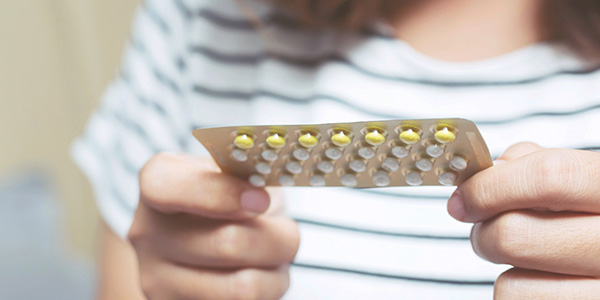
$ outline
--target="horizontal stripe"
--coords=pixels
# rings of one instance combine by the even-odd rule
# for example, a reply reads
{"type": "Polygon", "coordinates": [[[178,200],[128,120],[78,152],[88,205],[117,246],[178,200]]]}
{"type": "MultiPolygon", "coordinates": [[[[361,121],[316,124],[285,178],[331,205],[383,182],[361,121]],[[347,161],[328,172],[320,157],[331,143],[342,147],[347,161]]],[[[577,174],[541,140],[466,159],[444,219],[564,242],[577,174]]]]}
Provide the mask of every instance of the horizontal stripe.
{"type": "Polygon", "coordinates": [[[445,201],[448,200],[448,197],[444,195],[439,195],[417,194],[412,194],[393,192],[384,189],[376,188],[371,189],[355,189],[355,191],[362,193],[380,196],[389,197],[393,197],[394,202],[400,200],[399,198],[411,199],[428,200],[441,200],[445,201]]]}
{"type": "Polygon", "coordinates": [[[275,60],[292,67],[307,68],[315,68],[326,63],[334,62],[342,64],[357,72],[367,76],[383,80],[416,84],[423,85],[427,85],[451,88],[472,88],[477,87],[500,86],[523,85],[536,83],[562,76],[570,76],[587,75],[595,73],[600,70],[600,66],[595,67],[582,70],[567,70],[532,78],[518,80],[496,81],[439,81],[423,79],[410,78],[399,76],[391,76],[371,71],[364,68],[353,63],[341,56],[333,54],[316,58],[303,58],[287,56],[281,53],[276,53],[249,55],[235,55],[219,53],[206,47],[198,45],[192,45],[188,50],[192,53],[204,55],[209,58],[224,64],[258,64],[268,60],[275,60]]]}
{"type": "MultiPolygon", "coordinates": [[[[374,273],[391,274],[408,274],[415,277],[444,280],[467,281],[494,280],[507,266],[493,264],[482,259],[473,252],[471,244],[468,240],[442,240],[401,238],[357,232],[351,232],[307,224],[299,223],[301,242],[295,261],[302,264],[321,265],[336,268],[346,268],[374,273]]],[[[322,203],[327,200],[321,199],[322,203]]]]}
{"type": "MultiPolygon", "coordinates": [[[[309,221],[305,225],[312,225],[331,224],[335,228],[322,227],[322,229],[330,229],[341,234],[353,234],[350,230],[346,232],[341,232],[339,227],[346,229],[358,229],[354,233],[369,232],[380,232],[418,236],[440,237],[440,239],[452,240],[458,237],[469,237],[471,225],[455,221],[447,212],[446,200],[430,201],[421,199],[383,196],[361,193],[360,189],[340,188],[331,188],[295,187],[284,189],[286,208],[289,216],[295,219],[309,221]]],[[[434,195],[445,191],[445,199],[448,199],[454,188],[450,187],[430,186],[415,187],[398,187],[378,188],[378,190],[390,190],[390,192],[406,193],[405,190],[418,191],[425,195],[434,195]]]]}
{"type": "Polygon", "coordinates": [[[397,275],[364,271],[346,268],[332,267],[318,265],[314,265],[294,262],[295,263],[290,264],[295,267],[308,268],[321,270],[325,271],[349,273],[367,276],[371,276],[385,278],[403,280],[425,282],[442,284],[461,285],[483,285],[487,286],[490,285],[494,286],[494,281],[488,281],[484,280],[480,281],[469,281],[446,279],[438,279],[424,278],[402,275],[397,275]]]}
{"type": "MultiPolygon", "coordinates": [[[[238,13],[239,17],[238,18],[222,15],[215,11],[206,7],[201,7],[197,9],[192,9],[180,0],[175,0],[175,3],[181,14],[188,19],[193,18],[199,18],[207,20],[218,26],[230,29],[252,31],[256,30],[255,24],[244,18],[244,14],[240,11],[238,13]]],[[[288,16],[278,13],[272,13],[272,12],[265,15],[259,16],[261,24],[268,26],[274,26],[292,29],[299,29],[302,27],[300,22],[288,16]]]]}
{"type": "Polygon", "coordinates": [[[310,220],[298,218],[294,218],[295,221],[302,224],[307,224],[341,230],[353,232],[357,232],[369,234],[408,238],[448,240],[470,240],[469,236],[447,236],[427,235],[406,233],[392,232],[373,230],[355,227],[333,224],[329,223],[310,220]]]}
{"type": "MultiPolygon", "coordinates": [[[[258,97],[266,97],[280,101],[298,104],[306,104],[321,101],[328,101],[337,103],[372,116],[373,118],[384,119],[409,119],[408,117],[395,114],[390,114],[377,110],[372,110],[365,106],[359,106],[351,103],[346,100],[333,96],[321,94],[317,94],[306,97],[293,97],[266,90],[259,90],[251,92],[244,92],[228,90],[218,90],[209,88],[198,84],[194,84],[193,89],[196,93],[221,99],[236,100],[252,100],[258,97]]],[[[544,111],[525,114],[505,119],[491,120],[472,120],[478,125],[500,125],[512,123],[527,119],[543,117],[559,117],[574,116],[583,113],[587,113],[591,111],[600,109],[600,100],[597,104],[568,111],[558,112],[544,111]]]]}
{"type": "Polygon", "coordinates": [[[146,13],[149,17],[164,34],[169,34],[171,33],[171,29],[169,25],[162,16],[160,16],[158,12],[152,7],[151,8],[150,2],[146,1],[144,5],[143,6],[142,5],[143,9],[142,11],[146,13]]]}

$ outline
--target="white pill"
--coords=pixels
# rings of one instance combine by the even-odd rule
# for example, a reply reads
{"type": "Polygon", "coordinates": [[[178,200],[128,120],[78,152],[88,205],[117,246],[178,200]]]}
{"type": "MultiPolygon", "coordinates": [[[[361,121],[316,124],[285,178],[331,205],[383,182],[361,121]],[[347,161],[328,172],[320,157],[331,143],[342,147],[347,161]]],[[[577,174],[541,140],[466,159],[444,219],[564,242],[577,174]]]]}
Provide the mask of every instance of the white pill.
{"type": "Polygon", "coordinates": [[[399,169],[400,165],[397,159],[389,157],[387,158],[386,158],[382,164],[382,168],[386,171],[391,172],[395,172],[399,169]]]}
{"type": "Polygon", "coordinates": [[[344,174],[340,179],[342,185],[349,187],[353,187],[357,186],[358,182],[356,176],[352,174],[344,174]]]}
{"type": "Polygon", "coordinates": [[[438,179],[439,183],[443,185],[454,185],[457,178],[456,174],[451,172],[447,172],[442,174],[441,174],[438,179]]]}
{"type": "Polygon", "coordinates": [[[310,153],[307,149],[299,148],[295,150],[294,149],[293,154],[294,158],[300,161],[305,161],[309,159],[310,157],[310,153]]]}
{"type": "Polygon", "coordinates": [[[433,163],[431,160],[427,159],[421,159],[417,161],[416,164],[417,169],[418,169],[425,172],[431,171],[433,167],[433,163]]]}
{"type": "Polygon", "coordinates": [[[358,149],[358,155],[363,158],[366,159],[370,159],[374,157],[376,153],[375,152],[372,148],[365,147],[358,149]]]}
{"type": "Polygon", "coordinates": [[[300,174],[302,171],[302,165],[299,163],[295,161],[291,161],[286,164],[286,170],[291,173],[294,174],[300,174]]]}
{"type": "Polygon", "coordinates": [[[433,158],[437,158],[443,155],[444,151],[444,149],[438,145],[436,144],[435,144],[428,146],[426,149],[426,153],[433,158]]]}
{"type": "Polygon", "coordinates": [[[318,171],[319,170],[324,173],[330,173],[334,171],[334,165],[329,161],[322,161],[317,164],[318,171]]]}
{"type": "Polygon", "coordinates": [[[330,159],[332,160],[336,160],[341,158],[342,156],[342,151],[336,148],[330,148],[325,151],[325,156],[330,159]]]}
{"type": "Polygon", "coordinates": [[[420,173],[412,171],[413,172],[409,172],[406,176],[406,182],[408,185],[415,186],[421,185],[423,183],[423,179],[420,173]]]}
{"type": "Polygon", "coordinates": [[[284,186],[293,186],[295,183],[294,178],[292,175],[284,174],[286,175],[281,175],[279,178],[279,183],[284,186]]]}
{"type": "Polygon", "coordinates": [[[462,171],[466,169],[468,164],[466,160],[463,158],[459,156],[456,156],[452,158],[449,163],[450,168],[457,171],[462,171]]]}
{"type": "Polygon", "coordinates": [[[392,148],[391,153],[396,157],[401,159],[407,157],[409,154],[409,150],[405,149],[407,148],[397,146],[397,147],[392,148]]]}
{"type": "Polygon", "coordinates": [[[362,161],[358,160],[354,160],[349,163],[349,168],[353,171],[357,173],[360,173],[365,171],[366,169],[366,164],[362,161]]]}
{"type": "Polygon", "coordinates": [[[271,167],[268,163],[264,162],[260,162],[256,164],[255,168],[257,172],[261,174],[266,175],[270,174],[272,170],[271,167]]]}
{"type": "Polygon", "coordinates": [[[278,154],[276,151],[268,149],[269,150],[264,150],[261,154],[262,158],[267,161],[272,162],[276,161],[278,158],[278,154]]]}
{"type": "Polygon", "coordinates": [[[309,181],[312,186],[316,186],[320,187],[321,186],[325,186],[326,182],[325,177],[322,175],[314,175],[309,178],[309,181]]]}
{"type": "Polygon", "coordinates": [[[233,150],[231,154],[231,155],[233,159],[240,162],[244,162],[247,161],[248,157],[245,151],[240,149],[236,149],[238,148],[234,149],[233,150]]]}
{"type": "Polygon", "coordinates": [[[249,179],[250,184],[251,184],[256,187],[264,187],[266,184],[265,178],[262,175],[254,174],[250,176],[249,179]]]}
{"type": "Polygon", "coordinates": [[[390,183],[390,178],[388,173],[384,171],[380,170],[381,171],[377,171],[373,176],[373,182],[376,186],[381,187],[388,186],[390,183]]]}

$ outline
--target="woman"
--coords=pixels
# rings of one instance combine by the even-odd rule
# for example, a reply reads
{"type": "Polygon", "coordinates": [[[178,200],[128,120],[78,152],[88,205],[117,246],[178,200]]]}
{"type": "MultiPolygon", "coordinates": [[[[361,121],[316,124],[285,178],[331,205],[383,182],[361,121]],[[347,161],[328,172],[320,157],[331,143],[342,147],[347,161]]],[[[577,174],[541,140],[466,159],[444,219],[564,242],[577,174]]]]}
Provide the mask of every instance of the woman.
{"type": "Polygon", "coordinates": [[[600,4],[593,0],[565,1],[518,0],[496,1],[457,0],[425,1],[278,0],[273,3],[245,1],[148,0],[139,14],[121,75],[107,92],[102,108],[92,117],[86,134],[74,147],[75,158],[92,180],[107,227],[103,245],[100,298],[112,299],[228,299],[330,299],[463,299],[484,298],[511,299],[591,299],[600,293],[600,186],[600,154],[587,150],[600,146],[600,70],[600,4]],[[189,132],[196,127],[220,125],[336,122],[388,118],[428,118],[463,117],[476,121],[498,163],[461,185],[447,203],[449,216],[445,204],[452,190],[422,187],[367,190],[302,188],[263,191],[219,172],[189,132]]]}

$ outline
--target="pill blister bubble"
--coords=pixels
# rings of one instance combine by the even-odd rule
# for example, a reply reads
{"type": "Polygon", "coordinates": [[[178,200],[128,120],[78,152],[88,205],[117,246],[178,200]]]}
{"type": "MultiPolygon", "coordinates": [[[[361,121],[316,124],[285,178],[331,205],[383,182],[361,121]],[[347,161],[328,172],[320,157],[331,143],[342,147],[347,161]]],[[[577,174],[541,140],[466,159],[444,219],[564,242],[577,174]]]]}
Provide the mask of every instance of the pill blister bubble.
{"type": "Polygon", "coordinates": [[[455,173],[450,172],[447,172],[440,174],[438,180],[440,184],[445,185],[454,185],[456,181],[457,177],[455,173]]]}
{"type": "Polygon", "coordinates": [[[420,173],[413,171],[412,171],[407,174],[405,179],[407,184],[413,186],[418,186],[422,184],[423,183],[423,179],[420,173]]]}
{"type": "Polygon", "coordinates": [[[317,169],[322,172],[325,173],[330,173],[334,171],[334,165],[329,161],[322,161],[317,164],[317,169]]]}
{"type": "Polygon", "coordinates": [[[332,135],[332,136],[331,140],[334,145],[341,147],[345,147],[351,144],[352,140],[344,131],[339,131],[332,135]]]}
{"type": "Polygon", "coordinates": [[[450,168],[456,171],[462,171],[466,169],[468,164],[466,160],[462,157],[458,156],[454,156],[450,161],[449,164],[450,168]]]}
{"type": "Polygon", "coordinates": [[[233,159],[239,162],[243,162],[247,161],[248,157],[247,153],[243,150],[239,149],[233,149],[231,155],[233,159]]]}
{"type": "Polygon", "coordinates": [[[325,186],[326,182],[325,177],[322,175],[314,175],[309,178],[309,183],[313,186],[322,187],[320,186],[325,186]]]}
{"type": "Polygon", "coordinates": [[[400,165],[397,159],[389,157],[385,159],[382,164],[382,169],[389,172],[395,172],[399,169],[400,165]]]}
{"type": "Polygon", "coordinates": [[[419,159],[416,163],[416,165],[417,169],[418,169],[425,172],[431,171],[433,167],[433,163],[431,160],[427,159],[419,159]]]}
{"type": "Polygon", "coordinates": [[[261,174],[266,175],[270,174],[272,170],[270,165],[268,163],[262,162],[260,162],[256,164],[255,168],[257,172],[261,174]]]}
{"type": "Polygon", "coordinates": [[[352,174],[344,174],[340,179],[341,184],[347,187],[353,187],[357,186],[358,182],[356,176],[352,174]]]}
{"type": "Polygon", "coordinates": [[[278,154],[276,151],[267,149],[268,150],[264,150],[261,154],[262,158],[267,161],[272,162],[276,161],[278,158],[278,154]]]}
{"type": "Polygon", "coordinates": [[[407,157],[409,154],[409,150],[404,147],[397,146],[397,147],[392,148],[391,153],[396,157],[401,159],[407,157]]]}
{"type": "Polygon", "coordinates": [[[433,145],[429,145],[426,149],[426,152],[430,157],[435,158],[441,157],[443,155],[444,151],[443,147],[442,147],[437,144],[431,144],[433,145]]]}
{"type": "Polygon", "coordinates": [[[308,148],[312,148],[318,145],[319,141],[319,140],[316,136],[308,132],[303,134],[299,137],[298,141],[301,146],[308,148]]]}
{"type": "Polygon", "coordinates": [[[372,178],[373,182],[376,186],[381,187],[388,186],[390,183],[390,178],[388,173],[382,170],[380,170],[375,173],[372,178]]]}
{"type": "Polygon", "coordinates": [[[302,165],[299,163],[295,161],[291,161],[286,164],[286,170],[291,173],[296,175],[301,173],[302,171],[302,165]]]}
{"type": "Polygon", "coordinates": [[[418,132],[417,132],[410,128],[408,128],[400,133],[399,138],[403,143],[410,145],[415,144],[419,142],[421,138],[418,132]]]}
{"type": "Polygon", "coordinates": [[[341,150],[334,148],[330,148],[325,151],[325,156],[330,159],[332,160],[336,160],[341,158],[343,154],[341,150]]]}
{"type": "Polygon", "coordinates": [[[266,181],[264,177],[262,175],[254,174],[249,177],[249,183],[256,187],[263,187],[266,185],[266,181]]]}
{"type": "Polygon", "coordinates": [[[441,143],[445,144],[453,142],[456,138],[455,134],[446,127],[441,128],[443,129],[437,131],[434,136],[437,141],[441,143]]]}
{"type": "Polygon", "coordinates": [[[246,150],[249,149],[253,148],[255,143],[253,138],[246,134],[239,134],[234,140],[234,144],[237,148],[246,150]]]}
{"type": "Polygon", "coordinates": [[[376,152],[371,148],[367,147],[363,147],[358,150],[358,155],[363,158],[365,159],[369,159],[373,158],[376,154],[376,152]]]}
{"type": "Polygon", "coordinates": [[[349,163],[349,168],[353,171],[357,173],[361,173],[365,171],[366,171],[366,165],[363,161],[359,160],[354,160],[349,163]]]}
{"type": "Polygon", "coordinates": [[[285,138],[278,133],[273,133],[273,134],[268,137],[267,136],[266,142],[271,148],[278,149],[285,147],[286,143],[286,142],[285,138]]]}
{"type": "Polygon", "coordinates": [[[374,146],[378,146],[383,144],[384,143],[386,139],[384,135],[379,131],[381,130],[374,129],[366,134],[365,137],[365,141],[369,144],[374,146]]]}
{"type": "Polygon", "coordinates": [[[305,161],[309,159],[310,157],[310,153],[308,150],[301,148],[299,148],[293,151],[293,157],[298,160],[301,161],[305,161]]]}
{"type": "Polygon", "coordinates": [[[288,174],[283,174],[285,175],[281,175],[278,180],[281,185],[286,186],[291,186],[295,185],[294,177],[293,176],[288,174]]]}

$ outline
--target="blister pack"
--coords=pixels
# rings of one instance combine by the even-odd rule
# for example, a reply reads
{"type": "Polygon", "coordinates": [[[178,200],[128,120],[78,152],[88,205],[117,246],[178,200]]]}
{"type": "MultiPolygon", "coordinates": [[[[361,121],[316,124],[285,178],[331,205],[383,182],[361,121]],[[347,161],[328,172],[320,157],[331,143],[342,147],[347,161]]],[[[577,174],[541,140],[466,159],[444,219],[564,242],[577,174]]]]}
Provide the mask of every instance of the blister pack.
{"type": "Polygon", "coordinates": [[[196,129],[192,133],[209,151],[223,172],[246,179],[255,186],[341,186],[362,188],[397,186],[444,185],[458,185],[477,172],[493,165],[487,146],[475,124],[469,120],[452,118],[448,119],[398,120],[302,125],[276,125],[223,127],[196,129]]]}

